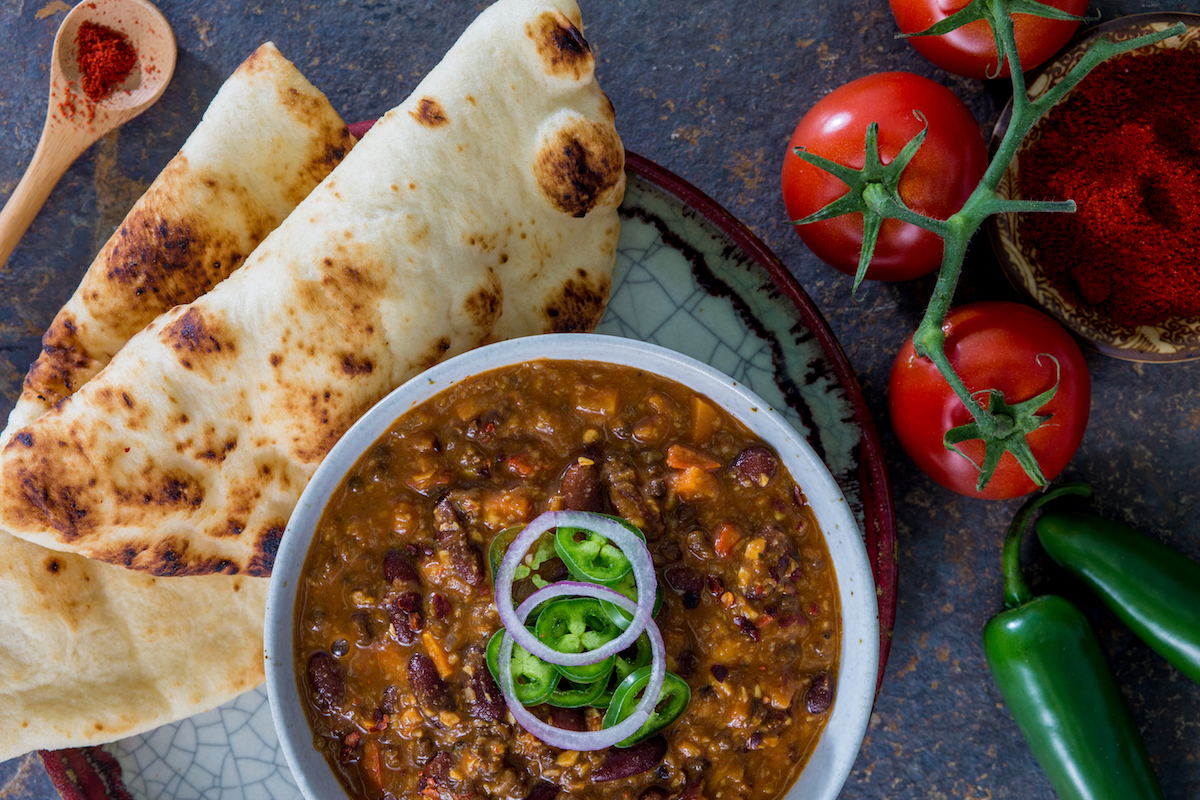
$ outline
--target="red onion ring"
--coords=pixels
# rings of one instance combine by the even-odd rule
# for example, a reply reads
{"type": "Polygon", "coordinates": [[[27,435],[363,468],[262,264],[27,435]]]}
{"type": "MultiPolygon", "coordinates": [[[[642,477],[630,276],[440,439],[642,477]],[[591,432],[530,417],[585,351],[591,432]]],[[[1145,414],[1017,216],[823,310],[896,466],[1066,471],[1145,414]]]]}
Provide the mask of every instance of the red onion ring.
{"type": "MultiPolygon", "coordinates": [[[[499,684],[514,719],[529,732],[548,745],[565,750],[588,751],[608,748],[636,733],[649,718],[661,692],[665,674],[665,648],[661,633],[652,620],[644,628],[650,641],[652,653],[652,670],[650,680],[641,699],[630,716],[615,726],[597,731],[572,731],[556,727],[541,720],[517,700],[511,668],[511,660],[515,637],[507,631],[502,639],[498,657],[499,684]]],[[[537,591],[521,604],[515,613],[518,628],[524,630],[524,622],[533,608],[545,601],[565,594],[580,595],[580,586],[588,590],[587,596],[595,596],[592,592],[605,594],[603,598],[617,605],[629,613],[635,613],[637,607],[634,602],[616,592],[594,584],[581,584],[573,582],[557,582],[537,591]],[[608,598],[609,592],[616,597],[608,598]]],[[[639,586],[639,597],[643,593],[639,586]]]]}
{"type": "Polygon", "coordinates": [[[564,666],[582,666],[594,664],[629,647],[651,623],[656,584],[653,564],[644,542],[618,522],[586,512],[557,511],[544,513],[531,522],[515,537],[501,561],[495,581],[495,604],[503,626],[513,638],[532,654],[546,661],[564,666]],[[610,601],[633,614],[633,621],[621,635],[594,650],[571,654],[560,653],[539,640],[524,627],[524,619],[513,609],[512,586],[516,570],[527,552],[543,533],[558,527],[580,528],[598,533],[620,548],[631,563],[638,595],[636,606],[629,599],[610,589],[594,584],[559,582],[541,589],[523,603],[524,608],[535,597],[555,586],[570,584],[576,588],[570,594],[591,596],[610,601]],[[597,596],[597,590],[603,590],[603,597],[597,596]],[[619,597],[626,605],[616,602],[619,597]]]}

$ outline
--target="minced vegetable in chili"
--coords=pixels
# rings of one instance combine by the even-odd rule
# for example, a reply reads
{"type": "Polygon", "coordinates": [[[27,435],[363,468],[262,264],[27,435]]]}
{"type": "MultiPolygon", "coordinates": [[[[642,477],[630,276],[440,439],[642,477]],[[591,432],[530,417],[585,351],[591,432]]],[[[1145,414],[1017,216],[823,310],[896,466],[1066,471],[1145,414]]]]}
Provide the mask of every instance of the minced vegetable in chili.
{"type": "Polygon", "coordinates": [[[137,63],[137,52],[125,34],[94,22],[86,21],[80,25],[77,35],[77,61],[81,74],[82,87],[89,99],[97,102],[107,97],[129,77],[137,63]]]}
{"type": "Polygon", "coordinates": [[[1040,136],[1019,158],[1019,193],[1026,199],[1075,199],[1078,210],[1072,214],[1026,214],[1020,222],[1022,237],[1036,248],[1046,277],[1067,301],[1077,306],[1091,306],[1114,323],[1127,328],[1160,323],[1171,317],[1200,317],[1200,242],[1193,233],[1200,228],[1200,125],[1196,124],[1200,101],[1200,53],[1191,48],[1117,57],[1097,67],[1048,115],[1040,136]]]}

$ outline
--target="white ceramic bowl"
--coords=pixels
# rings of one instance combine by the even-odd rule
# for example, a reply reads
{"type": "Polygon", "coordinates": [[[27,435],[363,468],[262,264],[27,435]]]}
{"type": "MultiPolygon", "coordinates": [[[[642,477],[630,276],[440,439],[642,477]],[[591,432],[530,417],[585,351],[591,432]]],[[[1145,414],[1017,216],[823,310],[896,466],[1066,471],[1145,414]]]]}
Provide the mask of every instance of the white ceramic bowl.
{"type": "Polygon", "coordinates": [[[656,345],[622,338],[585,334],[556,334],[511,340],[479,348],[443,362],[395,390],[360,419],[333,448],[312,477],[293,512],[276,558],[267,603],[265,638],[266,678],[272,713],[284,753],[298,783],[308,800],[329,800],[345,794],[336,776],[313,745],[313,734],[303,711],[293,663],[293,619],[298,575],[324,507],[346,473],[399,416],[463,379],[497,368],[539,359],[596,361],[640,368],[688,386],[712,399],[773,446],[805,494],[825,536],[836,573],[842,612],[842,638],[834,705],[816,749],[784,800],[832,800],[839,794],[860,749],[875,696],[879,646],[878,613],[874,583],[861,534],[838,486],[808,444],[783,418],[743,385],[705,364],[656,345]]]}

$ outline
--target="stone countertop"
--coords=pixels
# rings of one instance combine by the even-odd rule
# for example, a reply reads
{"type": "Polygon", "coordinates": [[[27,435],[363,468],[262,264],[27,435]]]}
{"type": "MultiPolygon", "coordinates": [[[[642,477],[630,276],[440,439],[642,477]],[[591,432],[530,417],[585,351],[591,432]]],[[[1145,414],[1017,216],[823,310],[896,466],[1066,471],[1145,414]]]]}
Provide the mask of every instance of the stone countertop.
{"type": "MultiPolygon", "coordinates": [[[[1000,543],[1018,502],[986,502],[960,498],[926,479],[900,449],[886,414],[886,384],[894,352],[920,320],[933,278],[898,284],[868,284],[857,303],[850,298],[849,279],[818,261],[788,228],[777,181],[785,146],[798,119],[822,94],[866,73],[904,69],[940,80],[967,102],[988,135],[1010,90],[1007,83],[973,81],[941,72],[899,39],[886,0],[581,0],[588,38],[595,48],[600,82],[615,106],[625,146],[686,178],[742,220],[777,253],[825,315],[859,377],[886,450],[898,518],[899,602],[890,660],[861,754],[841,797],[848,799],[1054,798],[983,663],[979,630],[1001,606],[1000,543]]],[[[39,350],[40,334],[110,232],[187,137],[224,78],[263,40],[273,40],[349,121],[373,118],[404,99],[485,3],[468,0],[213,3],[166,0],[158,3],[176,31],[180,60],[161,103],[91,148],[67,173],[0,275],[0,383],[6,409],[15,400],[22,375],[39,350]]],[[[1097,489],[1100,510],[1199,558],[1200,411],[1190,399],[1200,378],[1200,364],[1140,365],[1089,354],[1094,391],[1089,432],[1063,478],[1090,481],[1097,489]]],[[[1200,797],[1200,689],[1168,666],[1030,547],[1034,587],[1055,586],[1085,607],[1113,663],[1168,798],[1200,797]]],[[[0,6],[0,126],[8,145],[0,162],[0,199],[10,194],[33,153],[43,122],[52,36],[69,6],[56,0],[16,1],[0,6]]],[[[976,238],[957,297],[959,301],[1013,297],[983,236],[976,238]]],[[[55,797],[39,761],[25,758],[0,766],[0,797],[55,797]]],[[[1093,0],[1104,18],[1164,9],[1200,11],[1200,0],[1093,0]]]]}

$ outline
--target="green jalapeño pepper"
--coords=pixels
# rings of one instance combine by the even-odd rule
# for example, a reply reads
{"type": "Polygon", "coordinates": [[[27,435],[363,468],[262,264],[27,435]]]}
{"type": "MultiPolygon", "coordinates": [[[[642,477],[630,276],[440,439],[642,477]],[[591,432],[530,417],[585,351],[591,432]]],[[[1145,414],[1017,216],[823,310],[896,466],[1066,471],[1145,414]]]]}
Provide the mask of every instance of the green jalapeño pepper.
{"type": "MultiPolygon", "coordinates": [[[[570,597],[549,602],[545,604],[535,624],[535,635],[548,646],[561,653],[579,653],[596,649],[620,635],[620,631],[611,621],[597,599],[586,597],[570,597]]],[[[576,666],[554,665],[554,669],[570,680],[579,683],[590,683],[607,677],[613,669],[615,656],[611,656],[595,664],[576,666]]]]}
{"type": "MultiPolygon", "coordinates": [[[[629,747],[663,730],[680,716],[690,702],[690,687],[683,679],[671,672],[666,672],[658,700],[645,724],[629,737],[617,743],[617,747],[629,747]]],[[[652,667],[644,666],[629,674],[616,688],[602,724],[605,729],[615,726],[632,714],[650,680],[652,667]]]]}
{"type": "MultiPolygon", "coordinates": [[[[628,628],[634,616],[616,605],[607,601],[599,601],[614,624],[623,631],[628,628]]],[[[638,597],[635,578],[632,573],[628,573],[625,577],[609,587],[637,603],[638,597]]],[[[652,617],[656,617],[660,611],[663,601],[661,586],[656,582],[655,600],[652,609],[652,617]]]]}
{"type": "Polygon", "coordinates": [[[1200,565],[1182,554],[1119,523],[1086,513],[1053,513],[1042,515],[1035,527],[1041,544],[1052,559],[1087,584],[1136,635],[1193,681],[1200,684],[1200,565]]]}
{"type": "Polygon", "coordinates": [[[590,706],[594,706],[597,700],[605,691],[608,683],[608,679],[601,679],[585,684],[579,684],[560,677],[558,685],[546,701],[549,705],[564,708],[576,708],[590,706]]]}
{"type": "MultiPolygon", "coordinates": [[[[555,550],[570,572],[577,580],[605,585],[613,585],[630,574],[631,562],[620,549],[601,534],[581,528],[563,527],[557,529],[554,539],[555,550]]],[[[646,537],[639,529],[620,517],[601,515],[618,523],[637,536],[644,542],[646,537]]]]}
{"type": "MultiPolygon", "coordinates": [[[[524,706],[535,705],[548,701],[558,685],[560,677],[553,665],[533,655],[518,643],[514,642],[512,657],[510,662],[514,683],[516,697],[524,706]]],[[[491,638],[485,652],[485,660],[494,679],[499,683],[499,650],[505,630],[500,628],[491,638]]]]}
{"type": "Polygon", "coordinates": [[[614,667],[606,687],[595,699],[590,705],[597,708],[608,708],[617,686],[631,673],[640,668],[651,664],[653,659],[653,653],[648,635],[644,633],[630,647],[615,655],[614,667]]]}
{"type": "Polygon", "coordinates": [[[1064,598],[1053,595],[1034,596],[1025,581],[1020,566],[1020,543],[1029,515],[1042,504],[1062,495],[1088,493],[1075,486],[1064,486],[1030,500],[1016,516],[1004,542],[1003,567],[1006,610],[989,620],[982,633],[986,661],[1011,713],[1061,800],[1161,800],[1162,793],[1138,731],[1096,638],[1083,613],[1064,598]]]}
{"type": "MultiPolygon", "coordinates": [[[[538,539],[523,562],[516,567],[512,592],[515,606],[539,589],[568,576],[565,567],[555,552],[553,535],[547,534],[538,539]]],[[[523,530],[523,526],[515,526],[503,530],[495,536],[489,546],[488,559],[493,587],[500,563],[514,539],[523,530]]],[[[537,615],[536,610],[531,614],[531,618],[537,615]]]]}

